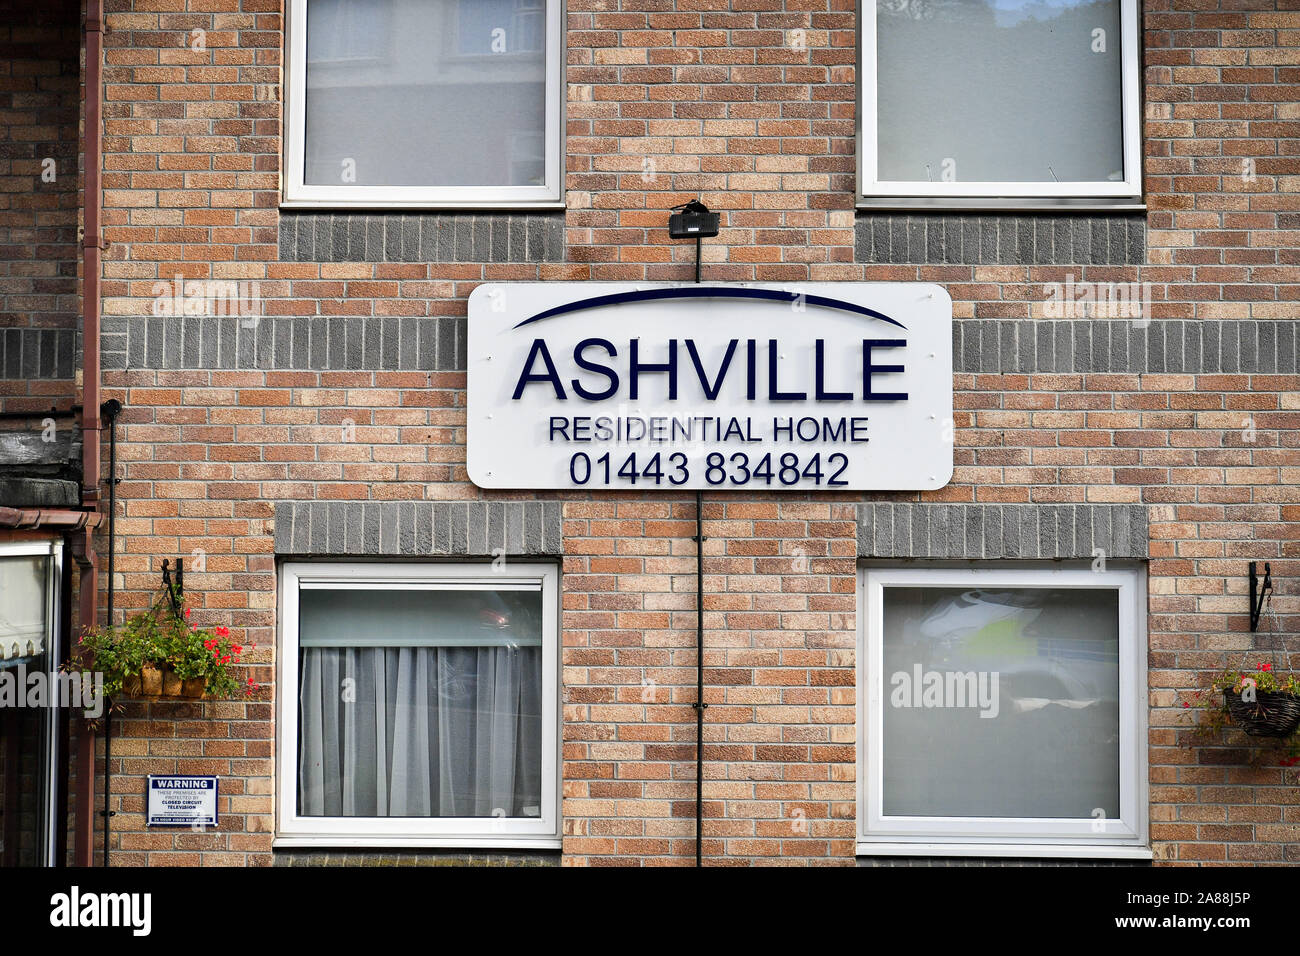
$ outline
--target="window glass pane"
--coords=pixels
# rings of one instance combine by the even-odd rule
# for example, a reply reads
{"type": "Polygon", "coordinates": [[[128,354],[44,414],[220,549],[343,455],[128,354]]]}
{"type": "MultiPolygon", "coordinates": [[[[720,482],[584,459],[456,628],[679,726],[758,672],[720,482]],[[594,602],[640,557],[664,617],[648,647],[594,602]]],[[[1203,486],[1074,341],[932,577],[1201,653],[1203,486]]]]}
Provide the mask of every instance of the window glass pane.
{"type": "Polygon", "coordinates": [[[1120,1],[1113,0],[877,0],[878,178],[882,181],[923,182],[1098,182],[1123,180],[1120,1]]]}
{"type": "Polygon", "coordinates": [[[418,591],[302,589],[300,595],[299,813],[304,816],[388,817],[537,817],[541,807],[541,593],[537,591],[418,591]]]}
{"type": "Polygon", "coordinates": [[[44,555],[0,557],[0,662],[14,663],[43,653],[47,627],[47,605],[45,589],[49,558],[44,555]]]}
{"type": "Polygon", "coordinates": [[[1119,724],[1118,591],[1111,589],[990,589],[888,587],[884,589],[883,693],[883,811],[885,815],[1027,818],[1090,818],[1099,808],[1109,820],[1119,818],[1120,728],[1119,724]]]}
{"type": "Polygon", "coordinates": [[[540,595],[537,590],[352,589],[303,588],[300,602],[301,646],[426,646],[539,645],[541,641],[540,595]]]}
{"type": "Polygon", "coordinates": [[[304,183],[313,185],[453,186],[544,185],[544,155],[535,144],[545,133],[545,7],[536,0],[309,0],[307,7],[307,62],[304,183]]]}

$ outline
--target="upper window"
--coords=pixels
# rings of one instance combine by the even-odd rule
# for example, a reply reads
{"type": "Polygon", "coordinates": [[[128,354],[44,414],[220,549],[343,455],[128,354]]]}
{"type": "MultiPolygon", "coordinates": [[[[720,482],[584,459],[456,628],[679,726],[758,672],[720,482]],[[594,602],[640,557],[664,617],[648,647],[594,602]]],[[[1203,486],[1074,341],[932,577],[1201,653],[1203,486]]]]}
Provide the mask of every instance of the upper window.
{"type": "Polygon", "coordinates": [[[280,834],[285,842],[372,844],[558,846],[556,651],[556,570],[546,566],[326,564],[294,563],[284,566],[281,674],[280,834]]]}
{"type": "Polygon", "coordinates": [[[865,711],[860,743],[863,765],[860,852],[923,855],[1145,855],[1145,744],[1143,599],[1140,570],[1016,569],[988,565],[977,569],[866,569],[862,590],[864,631],[860,675],[865,711]]]}
{"type": "Polygon", "coordinates": [[[508,207],[552,205],[560,202],[561,6],[560,0],[290,0],[286,103],[285,204],[315,206],[508,207]]]}
{"type": "Polygon", "coordinates": [[[861,202],[879,205],[893,201],[935,205],[1033,204],[1135,202],[1141,195],[1137,0],[864,0],[861,20],[859,189],[861,202]]]}

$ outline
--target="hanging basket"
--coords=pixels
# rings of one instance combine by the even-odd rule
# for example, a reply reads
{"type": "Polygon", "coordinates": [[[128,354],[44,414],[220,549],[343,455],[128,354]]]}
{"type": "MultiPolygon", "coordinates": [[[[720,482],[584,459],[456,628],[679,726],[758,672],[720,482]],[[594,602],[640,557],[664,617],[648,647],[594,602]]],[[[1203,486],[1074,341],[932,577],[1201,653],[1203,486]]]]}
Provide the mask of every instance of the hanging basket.
{"type": "Polygon", "coordinates": [[[125,695],[135,698],[160,698],[199,699],[205,696],[206,681],[202,678],[182,679],[169,667],[160,667],[154,664],[144,664],[139,675],[125,678],[123,682],[123,691],[125,695]]]}
{"type": "Polygon", "coordinates": [[[1290,693],[1257,691],[1255,701],[1243,701],[1239,693],[1226,689],[1222,692],[1230,718],[1250,736],[1284,738],[1294,733],[1300,725],[1300,698],[1290,693]]]}

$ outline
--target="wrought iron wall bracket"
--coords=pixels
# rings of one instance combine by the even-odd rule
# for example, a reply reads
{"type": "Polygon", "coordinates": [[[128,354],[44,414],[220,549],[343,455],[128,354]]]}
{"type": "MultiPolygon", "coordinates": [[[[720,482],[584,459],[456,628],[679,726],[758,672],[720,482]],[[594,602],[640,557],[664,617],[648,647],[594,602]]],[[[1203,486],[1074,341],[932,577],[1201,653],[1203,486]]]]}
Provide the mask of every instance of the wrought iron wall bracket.
{"type": "Polygon", "coordinates": [[[1260,618],[1269,594],[1273,589],[1270,563],[1264,562],[1264,575],[1262,581],[1258,578],[1256,562],[1249,562],[1248,571],[1250,610],[1250,631],[1257,631],[1260,618]]]}
{"type": "Polygon", "coordinates": [[[174,584],[172,577],[169,559],[164,559],[162,563],[162,585],[167,591],[173,610],[178,616],[182,614],[182,608],[181,604],[184,592],[183,587],[183,558],[177,557],[176,563],[174,584]]]}

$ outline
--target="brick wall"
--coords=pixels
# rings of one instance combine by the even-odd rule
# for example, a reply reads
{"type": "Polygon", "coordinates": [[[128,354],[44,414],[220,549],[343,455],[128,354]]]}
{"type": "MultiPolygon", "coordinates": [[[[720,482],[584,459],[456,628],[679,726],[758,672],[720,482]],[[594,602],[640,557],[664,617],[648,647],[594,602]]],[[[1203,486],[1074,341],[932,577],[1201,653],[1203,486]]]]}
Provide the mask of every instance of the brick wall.
{"type": "MultiPolygon", "coordinates": [[[[853,505],[790,496],[775,502],[728,496],[705,505],[705,726],[704,853],[712,863],[852,861],[854,829],[856,527],[853,505]]],[[[564,770],[566,863],[600,865],[693,862],[695,820],[695,578],[694,501],[654,500],[623,497],[568,504],[566,510],[564,770]]]]}
{"type": "MultiPolygon", "coordinates": [[[[227,625],[256,650],[251,671],[265,685],[254,703],[132,704],[114,746],[114,860],[118,865],[273,862],[274,501],[477,499],[464,471],[464,376],[455,347],[421,352],[421,321],[462,336],[466,294],[483,280],[689,279],[695,249],[666,240],[667,208],[699,194],[723,215],[723,235],[705,244],[706,276],[722,280],[931,280],[948,287],[959,319],[955,479],[926,502],[1144,504],[1150,517],[1152,827],[1160,862],[1292,861],[1298,828],[1292,769],[1247,766],[1239,737],[1189,751],[1178,746],[1182,696],[1199,671],[1246,647],[1244,562],[1272,560],[1281,627],[1294,631],[1300,399],[1295,356],[1295,91],[1300,13],[1147,3],[1147,226],[1142,264],[1131,260],[1131,215],[1086,228],[1089,241],[1067,246],[1031,217],[993,217],[1001,246],[931,257],[929,222],[915,223],[853,213],[855,13],[849,0],[695,0],[568,3],[567,190],[563,256],[552,256],[542,231],[535,251],[494,253],[472,262],[415,226],[415,258],[406,255],[406,229],[371,262],[371,224],[339,217],[310,231],[277,215],[281,104],[262,91],[281,81],[279,0],[118,0],[107,15],[105,94],[105,386],[123,402],[117,605],[126,612],[147,602],[162,556],[204,554],[204,571],[186,574],[200,622],[227,625]],[[217,834],[145,833],[139,813],[144,772],[221,773],[223,824],[217,834]],[[1084,321],[1039,324],[1047,281],[1151,281],[1158,315],[1150,329],[1084,321]],[[176,277],[259,282],[262,315],[249,323],[217,317],[190,350],[186,321],[151,316],[155,283],[176,277]],[[361,335],[359,366],[331,342],[361,335]],[[789,29],[807,30],[806,50],[784,44],[789,29]],[[205,49],[191,50],[192,29],[206,30],[205,49]]],[[[853,863],[856,497],[709,496],[705,511],[706,846],[710,864],[853,863]]],[[[563,862],[570,864],[689,864],[693,858],[694,532],[689,498],[572,495],[563,499],[563,862]]]]}
{"type": "Polygon", "coordinates": [[[78,74],[79,25],[76,0],[55,0],[35,5],[17,0],[0,3],[0,170],[0,409],[43,409],[72,403],[77,328],[80,310],[77,286],[78,134],[79,95],[78,74]]]}

